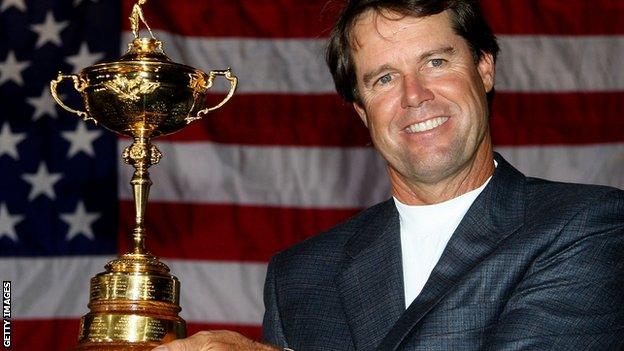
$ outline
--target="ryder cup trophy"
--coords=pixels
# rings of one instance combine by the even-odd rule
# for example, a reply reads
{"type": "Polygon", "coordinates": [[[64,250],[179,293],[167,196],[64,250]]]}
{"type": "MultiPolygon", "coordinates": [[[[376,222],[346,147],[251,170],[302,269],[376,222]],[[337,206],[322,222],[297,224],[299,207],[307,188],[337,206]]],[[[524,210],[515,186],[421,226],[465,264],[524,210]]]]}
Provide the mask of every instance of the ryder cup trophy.
{"type": "Polygon", "coordinates": [[[191,67],[172,62],[163,52],[162,43],[155,38],[144,17],[141,7],[148,0],[140,0],[134,5],[130,19],[134,37],[127,52],[118,61],[85,67],[78,75],[60,75],[50,83],[51,94],[59,105],[87,121],[91,120],[118,134],[133,138],[134,142],[123,151],[123,160],[135,168],[131,182],[136,214],[136,225],[132,233],[133,250],[106,264],[105,271],[91,278],[89,312],[81,319],[77,351],[110,350],[148,350],[160,344],[186,336],[186,326],[184,320],[178,316],[180,283],[176,277],[169,274],[169,268],[145,249],[146,231],[144,221],[149,189],[152,183],[147,169],[160,161],[162,155],[151,142],[151,138],[179,131],[188,124],[221,107],[233,96],[238,80],[229,70],[214,70],[207,73],[191,67]],[[84,101],[86,112],[75,110],[64,104],[57,93],[57,84],[69,78],[84,101]],[[224,99],[214,107],[204,107],[206,95],[217,75],[229,80],[230,88],[224,99]],[[151,38],[139,38],[140,21],[147,27],[151,38]]]}

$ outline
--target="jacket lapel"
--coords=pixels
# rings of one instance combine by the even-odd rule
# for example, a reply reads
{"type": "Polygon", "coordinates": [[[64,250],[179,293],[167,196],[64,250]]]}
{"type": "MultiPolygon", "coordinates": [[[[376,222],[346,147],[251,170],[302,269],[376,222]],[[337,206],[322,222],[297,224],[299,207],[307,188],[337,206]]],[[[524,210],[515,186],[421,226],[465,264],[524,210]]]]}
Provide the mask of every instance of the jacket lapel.
{"type": "Polygon", "coordinates": [[[379,345],[378,350],[396,350],[419,322],[436,304],[440,302],[467,273],[494,250],[503,239],[511,234],[522,226],[524,214],[524,176],[505,161],[500,155],[496,154],[498,165],[492,179],[470,208],[451,238],[440,259],[431,274],[421,293],[394,325],[379,345]]]}
{"type": "Polygon", "coordinates": [[[399,217],[392,199],[384,203],[374,212],[369,217],[369,221],[361,225],[346,245],[346,251],[350,258],[336,281],[341,297],[343,306],[352,335],[355,348],[359,350],[371,350],[378,344],[404,311],[404,300],[399,225],[399,217]]]}

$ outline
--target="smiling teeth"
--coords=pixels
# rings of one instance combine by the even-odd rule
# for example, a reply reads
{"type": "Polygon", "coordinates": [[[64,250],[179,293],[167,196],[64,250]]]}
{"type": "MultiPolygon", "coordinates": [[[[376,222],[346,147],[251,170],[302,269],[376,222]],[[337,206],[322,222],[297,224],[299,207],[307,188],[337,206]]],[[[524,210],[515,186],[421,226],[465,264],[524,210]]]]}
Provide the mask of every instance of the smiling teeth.
{"type": "Polygon", "coordinates": [[[436,118],[428,119],[428,120],[418,123],[411,125],[410,126],[406,128],[406,131],[410,133],[422,132],[430,130],[435,128],[446,122],[449,118],[450,117],[438,117],[436,118]]]}

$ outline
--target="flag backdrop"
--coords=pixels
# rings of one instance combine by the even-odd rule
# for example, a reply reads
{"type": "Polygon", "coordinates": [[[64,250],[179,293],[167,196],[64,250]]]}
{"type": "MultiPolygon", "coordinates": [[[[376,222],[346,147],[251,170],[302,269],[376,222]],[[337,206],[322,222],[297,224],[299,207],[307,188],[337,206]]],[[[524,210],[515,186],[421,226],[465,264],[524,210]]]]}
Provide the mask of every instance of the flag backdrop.
{"type": "MultiPolygon", "coordinates": [[[[263,310],[262,289],[267,262],[274,253],[320,231],[388,196],[384,165],[372,149],[367,133],[349,106],[339,101],[322,58],[324,42],[341,1],[309,0],[172,1],[152,0],[144,7],[147,18],[171,59],[206,70],[230,68],[240,78],[237,94],[225,107],[177,134],[155,140],[165,158],[151,169],[153,184],[147,215],[149,250],[162,257],[182,283],[181,307],[191,333],[206,328],[230,328],[258,338],[263,310]]],[[[0,279],[11,281],[11,341],[14,350],[65,350],[76,342],[79,318],[87,312],[89,279],[109,260],[129,247],[128,236],[134,220],[129,183],[131,168],[120,161],[121,150],[131,142],[71,115],[54,105],[46,87],[57,71],[76,72],[91,64],[118,58],[131,38],[128,18],[133,1],[93,0],[0,0],[0,279]]],[[[624,186],[624,25],[624,2],[620,0],[487,0],[482,3],[501,44],[491,125],[496,149],[528,175],[568,181],[624,186]]],[[[83,108],[80,100],[68,84],[60,90],[69,105],[83,108]]],[[[219,101],[227,90],[226,84],[217,84],[209,96],[209,104],[219,101]]]]}

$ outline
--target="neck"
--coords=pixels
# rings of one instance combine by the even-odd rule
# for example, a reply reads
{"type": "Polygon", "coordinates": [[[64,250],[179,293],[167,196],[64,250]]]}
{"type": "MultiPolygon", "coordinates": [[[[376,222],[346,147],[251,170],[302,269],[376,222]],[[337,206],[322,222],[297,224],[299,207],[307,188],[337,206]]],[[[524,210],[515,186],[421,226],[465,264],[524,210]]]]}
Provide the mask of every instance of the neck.
{"type": "Polygon", "coordinates": [[[484,184],[493,173],[495,168],[494,164],[492,147],[486,143],[483,150],[479,150],[475,155],[473,159],[471,159],[462,167],[443,179],[430,182],[425,182],[404,177],[391,167],[388,168],[392,189],[393,196],[403,203],[410,205],[424,205],[440,203],[455,198],[479,187],[484,184]]]}

